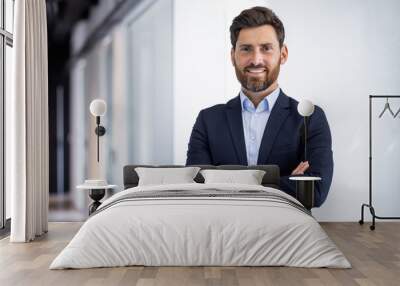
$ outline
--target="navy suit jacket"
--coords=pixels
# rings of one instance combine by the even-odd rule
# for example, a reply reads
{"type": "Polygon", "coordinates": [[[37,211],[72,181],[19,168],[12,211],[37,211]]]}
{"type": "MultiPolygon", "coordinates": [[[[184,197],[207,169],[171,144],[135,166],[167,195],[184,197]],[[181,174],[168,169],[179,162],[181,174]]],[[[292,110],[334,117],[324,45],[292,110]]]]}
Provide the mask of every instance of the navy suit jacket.
{"type": "MultiPolygon", "coordinates": [[[[188,147],[186,165],[210,164],[215,165],[231,164],[248,165],[242,119],[242,111],[240,97],[236,96],[226,104],[220,104],[201,110],[194,125],[188,147]]],[[[259,151],[258,164],[276,164],[280,166],[281,180],[281,189],[290,195],[295,196],[295,183],[288,179],[292,172],[304,158],[304,119],[297,111],[298,102],[281,91],[272,110],[264,132],[259,151]]],[[[333,172],[333,159],[331,147],[331,132],[325,115],[321,107],[315,106],[315,112],[308,118],[307,127],[308,131],[307,146],[307,156],[310,166],[305,175],[319,176],[323,179],[315,183],[315,200],[314,204],[317,208],[325,201],[331,184],[333,172]]]]}

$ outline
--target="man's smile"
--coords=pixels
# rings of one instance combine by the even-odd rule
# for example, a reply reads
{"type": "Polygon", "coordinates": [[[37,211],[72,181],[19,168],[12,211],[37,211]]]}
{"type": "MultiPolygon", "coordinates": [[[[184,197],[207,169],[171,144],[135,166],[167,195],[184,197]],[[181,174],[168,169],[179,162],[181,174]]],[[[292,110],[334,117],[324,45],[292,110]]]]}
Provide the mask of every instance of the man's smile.
{"type": "Polygon", "coordinates": [[[246,73],[257,75],[259,74],[263,74],[266,70],[265,68],[248,68],[244,71],[246,71],[246,73]]]}

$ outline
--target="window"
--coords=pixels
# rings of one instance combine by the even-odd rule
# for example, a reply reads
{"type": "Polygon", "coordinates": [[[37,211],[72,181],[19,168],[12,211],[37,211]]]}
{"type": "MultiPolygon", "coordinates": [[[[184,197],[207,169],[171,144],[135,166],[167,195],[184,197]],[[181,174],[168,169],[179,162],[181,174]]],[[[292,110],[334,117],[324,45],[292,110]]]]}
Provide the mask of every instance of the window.
{"type": "Polygon", "coordinates": [[[5,30],[12,34],[13,32],[14,11],[14,1],[12,0],[5,0],[5,30]]]}
{"type": "Polygon", "coordinates": [[[6,226],[6,221],[10,216],[9,200],[10,196],[6,191],[5,183],[5,138],[5,132],[6,128],[5,121],[5,107],[7,98],[11,92],[11,77],[13,65],[12,49],[13,45],[13,32],[14,10],[14,0],[0,0],[0,228],[2,229],[6,226]]]}

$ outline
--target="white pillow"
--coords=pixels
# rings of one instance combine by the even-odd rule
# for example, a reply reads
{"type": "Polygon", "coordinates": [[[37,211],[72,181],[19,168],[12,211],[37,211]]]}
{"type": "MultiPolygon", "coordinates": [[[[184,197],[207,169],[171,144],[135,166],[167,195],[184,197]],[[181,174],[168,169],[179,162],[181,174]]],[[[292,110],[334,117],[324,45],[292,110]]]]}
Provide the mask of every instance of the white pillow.
{"type": "Polygon", "coordinates": [[[260,185],[262,184],[262,180],[266,172],[262,170],[215,170],[211,169],[209,170],[204,170],[200,171],[205,180],[205,183],[236,183],[241,184],[260,185]]]}
{"type": "Polygon", "coordinates": [[[154,168],[138,167],[134,169],[138,173],[139,179],[138,186],[153,185],[177,184],[190,183],[195,183],[194,179],[201,168],[197,167],[193,167],[171,168],[154,168]]]}

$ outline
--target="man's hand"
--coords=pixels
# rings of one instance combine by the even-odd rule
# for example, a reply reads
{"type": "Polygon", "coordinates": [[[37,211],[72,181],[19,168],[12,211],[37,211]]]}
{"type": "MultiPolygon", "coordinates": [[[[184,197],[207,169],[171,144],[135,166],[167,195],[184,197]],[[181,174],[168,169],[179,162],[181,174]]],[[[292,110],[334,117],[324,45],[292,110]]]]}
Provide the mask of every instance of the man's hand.
{"type": "Polygon", "coordinates": [[[308,161],[304,161],[306,162],[301,162],[293,171],[291,175],[303,175],[305,171],[309,168],[309,165],[308,161]]]}

